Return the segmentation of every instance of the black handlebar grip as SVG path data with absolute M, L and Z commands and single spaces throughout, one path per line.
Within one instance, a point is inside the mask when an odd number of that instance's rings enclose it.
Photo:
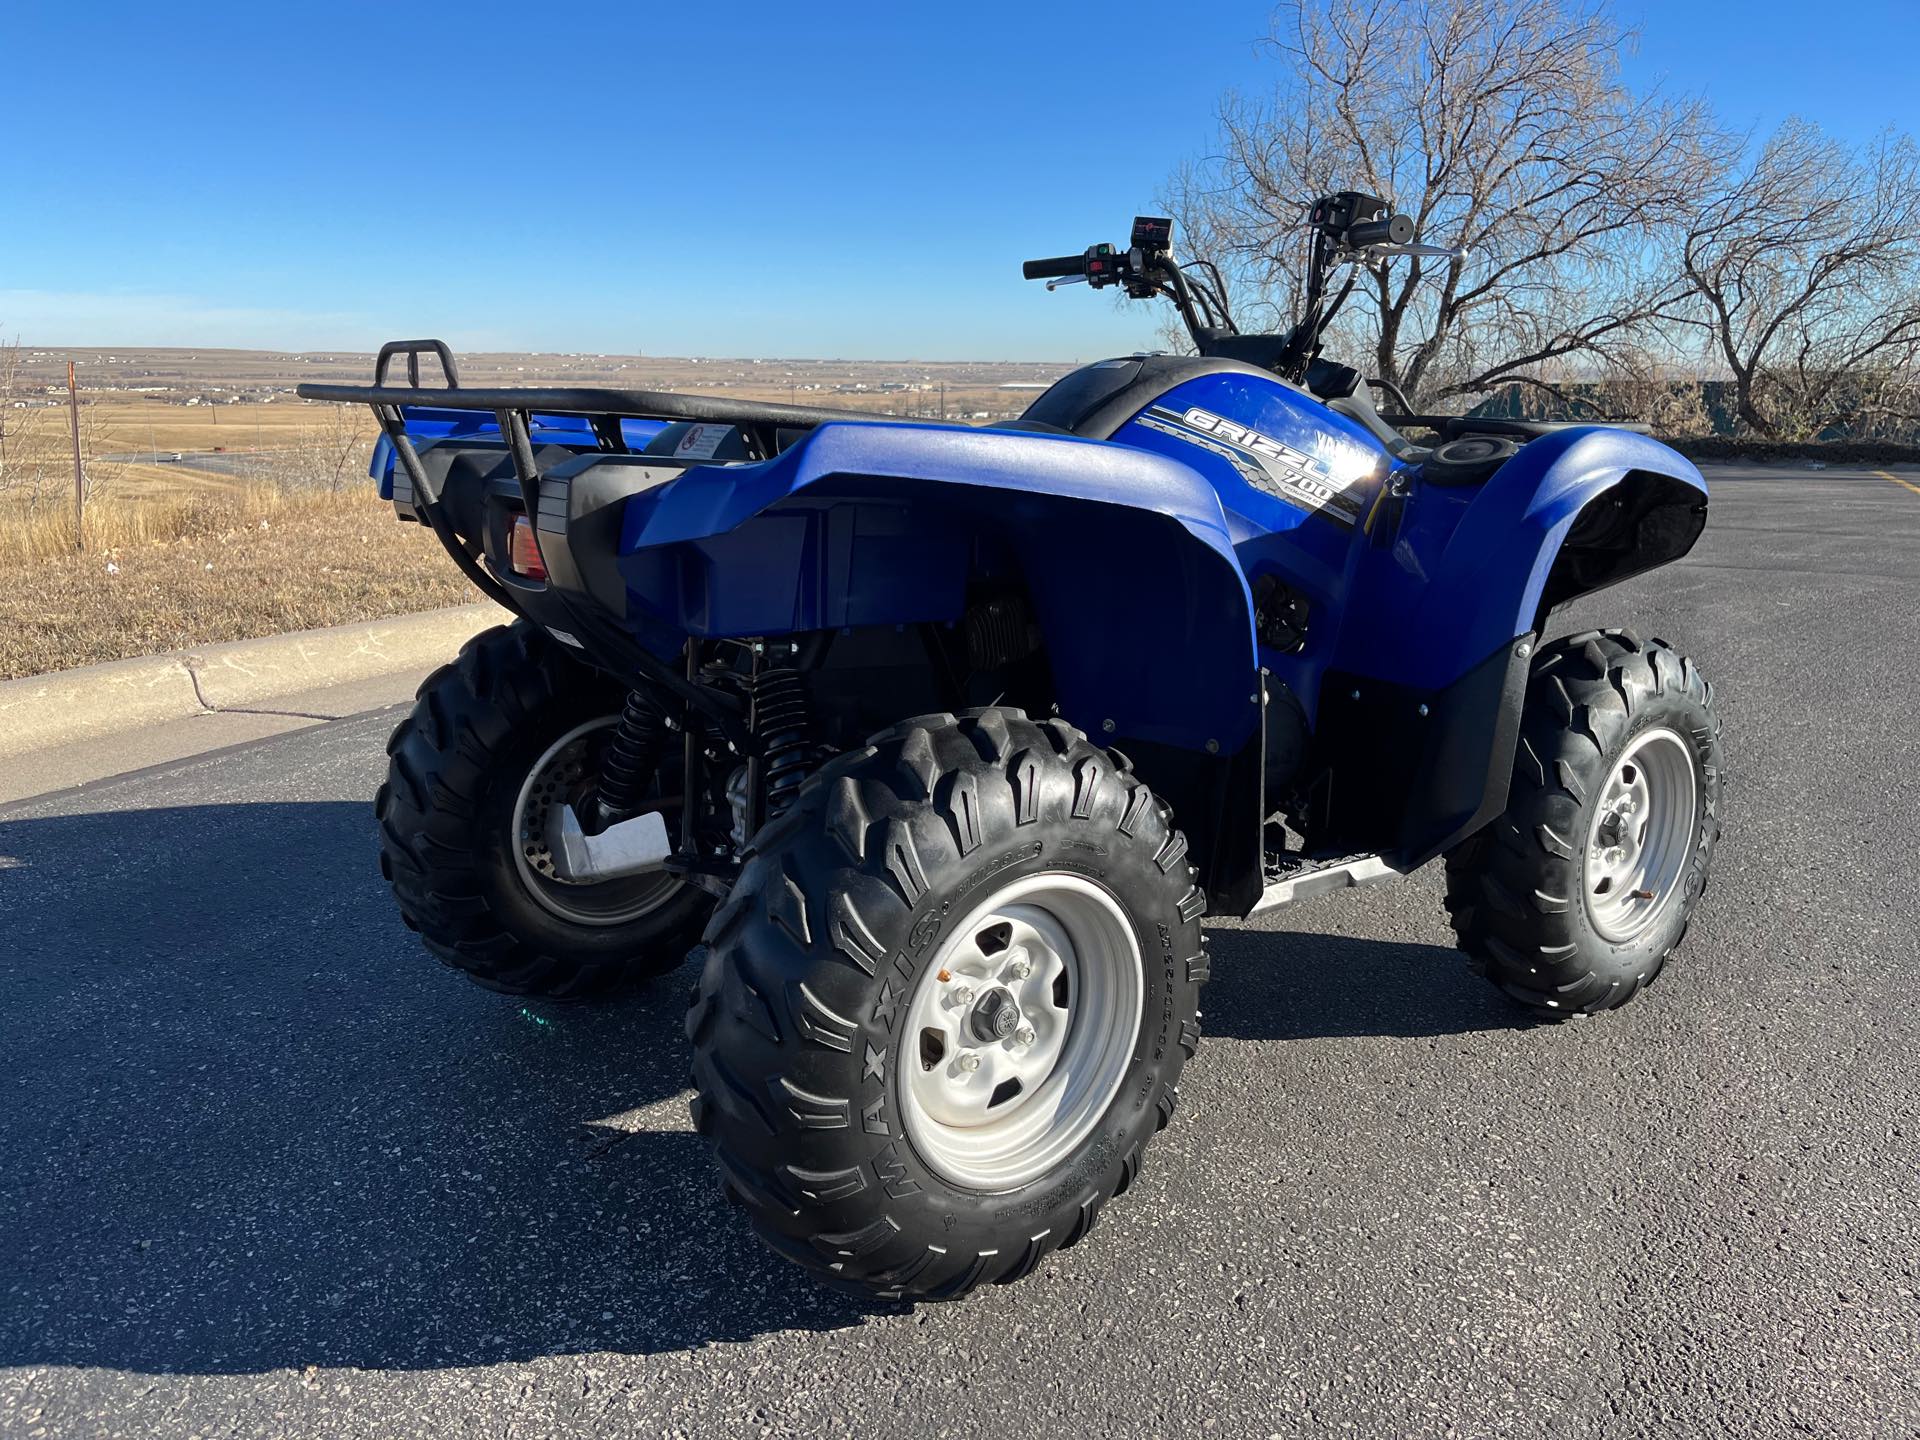
M 1356 249 L 1385 244 L 1406 244 L 1414 237 L 1414 224 L 1411 218 L 1403 214 L 1393 214 L 1388 219 L 1355 223 L 1349 227 L 1345 239 L 1348 246 Z
M 1080 255 L 1032 260 L 1023 263 L 1023 276 L 1028 280 L 1077 276 L 1085 273 L 1086 256 Z

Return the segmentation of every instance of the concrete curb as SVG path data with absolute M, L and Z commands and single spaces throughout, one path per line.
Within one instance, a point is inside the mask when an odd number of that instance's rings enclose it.
M 392 618 L 215 645 L 0 682 L 0 759 L 17 758 L 55 745 L 95 738 L 205 713 L 269 709 L 275 699 L 450 660 L 469 636 L 511 618 L 494 603 L 481 602 Z

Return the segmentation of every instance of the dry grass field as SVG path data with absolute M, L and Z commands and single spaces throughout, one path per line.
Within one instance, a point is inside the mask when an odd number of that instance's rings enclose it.
M 0 680 L 191 646 L 407 613 L 471 599 L 470 588 L 425 528 L 397 523 L 391 511 L 363 485 L 347 492 L 284 493 L 265 488 L 175 506 L 116 504 L 114 523 L 151 523 L 158 515 L 175 534 L 142 540 L 128 536 L 79 554 L 69 550 L 10 565 L 10 584 L 0 588 Z
M 397 523 L 365 474 L 374 428 L 363 412 L 285 402 L 198 406 L 107 394 L 83 411 L 83 447 L 89 484 L 83 546 L 76 539 L 66 412 L 30 411 L 38 431 L 13 420 L 15 485 L 0 489 L 0 560 L 11 580 L 0 592 L 0 680 L 179 648 L 403 613 L 469 599 L 468 587 L 425 530 Z

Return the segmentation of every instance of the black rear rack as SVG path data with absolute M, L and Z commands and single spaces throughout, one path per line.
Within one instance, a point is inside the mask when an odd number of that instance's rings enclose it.
M 492 412 L 514 463 L 528 514 L 536 513 L 539 481 L 530 435 L 530 419 L 535 414 L 586 416 L 601 451 L 626 454 L 628 448 L 618 420 L 625 417 L 727 424 L 740 428 L 756 458 L 769 458 L 783 448 L 781 432 L 803 432 L 830 422 L 929 424 L 934 422 L 863 412 L 722 399 L 666 392 L 580 387 L 465 388 L 459 384 L 457 366 L 449 347 L 439 339 L 388 341 L 378 352 L 372 386 L 302 383 L 295 390 L 302 399 L 369 405 L 407 474 L 420 512 L 437 531 L 438 488 L 424 470 L 405 424 L 404 410 L 416 407 Z M 437 358 L 446 382 L 442 387 L 420 385 L 420 357 L 429 352 Z M 408 386 L 386 385 L 388 367 L 396 356 L 407 358 Z M 492 594 L 476 573 L 475 582 Z
M 439 485 L 430 477 L 406 428 L 405 410 L 414 407 L 492 412 L 511 460 L 527 516 L 538 516 L 541 479 L 530 436 L 533 415 L 586 416 L 599 450 L 614 454 L 630 453 L 619 422 L 626 417 L 727 424 L 740 429 L 753 456 L 764 459 L 777 454 L 794 435 L 830 422 L 938 423 L 853 410 L 837 410 L 662 392 L 597 388 L 468 388 L 460 385 L 455 359 L 446 343 L 431 339 L 389 342 L 379 349 L 372 386 L 304 383 L 295 392 L 302 399 L 369 405 L 411 485 L 414 508 L 476 588 L 508 609 L 525 613 L 513 594 L 482 567 L 479 547 L 464 543 L 443 512 Z M 698 688 L 644 652 L 634 655 L 636 668 L 690 703 L 700 703 Z M 421 385 L 421 356 L 434 355 L 446 382 L 441 386 Z M 408 385 L 387 385 L 387 372 L 395 356 L 406 359 Z
M 599 448 L 611 454 L 629 451 L 618 420 L 626 417 L 728 424 L 739 428 L 756 456 L 767 459 L 784 447 L 781 432 L 804 432 L 829 422 L 932 423 L 860 411 L 828 409 L 661 392 L 584 387 L 467 388 L 460 385 L 453 353 L 442 340 L 388 341 L 378 352 L 372 386 L 303 382 L 295 390 L 302 399 L 369 405 L 411 483 L 416 508 L 483 592 L 509 604 L 492 581 L 453 540 L 439 509 L 439 486 L 430 478 L 406 429 L 404 410 L 415 407 L 492 412 L 513 462 L 528 515 L 537 513 L 540 479 L 531 442 L 531 417 L 537 414 L 586 416 Z M 430 352 L 437 359 L 446 384 L 422 386 L 420 358 Z M 388 366 L 400 355 L 406 358 L 408 385 L 387 385 Z
M 295 391 L 302 399 L 370 405 L 378 413 L 382 408 L 425 407 L 486 411 L 616 418 L 625 417 L 732 424 L 749 431 L 806 430 L 831 422 L 935 423 L 873 412 L 726 399 L 669 392 L 586 387 L 462 387 L 450 348 L 440 340 L 390 341 L 379 349 L 372 386 L 303 382 Z M 420 382 L 420 356 L 434 353 L 446 378 L 445 386 L 423 386 Z M 388 367 L 395 356 L 407 357 L 408 385 L 386 385 Z
M 927 424 L 936 422 L 869 411 L 827 409 L 768 402 L 723 399 L 677 393 L 595 388 L 475 388 L 301 383 L 295 392 L 303 399 L 384 406 L 416 406 L 494 411 L 509 409 L 524 413 L 646 418 L 734 424 L 744 428 L 810 429 L 829 422 Z

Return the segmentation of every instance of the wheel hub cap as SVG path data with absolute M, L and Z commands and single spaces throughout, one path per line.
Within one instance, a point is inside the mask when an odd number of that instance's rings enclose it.
M 975 1037 L 986 1044 L 1011 1037 L 1019 1025 L 1021 1017 L 1018 1005 L 1007 990 L 997 987 L 990 991 L 975 1004 L 969 1020 L 969 1028 Z
M 1638 736 L 1615 765 L 1601 791 L 1589 831 L 1583 866 L 1584 901 L 1595 930 L 1617 944 L 1633 940 L 1651 925 L 1681 886 L 1698 826 L 1698 788 L 1692 751 L 1675 731 L 1661 727 Z
M 1013 1190 L 1041 1176 L 1071 1153 L 1099 1122 L 1124 1078 L 1139 1028 L 1144 988 L 1141 952 L 1126 913 L 1110 893 L 1080 876 L 1054 873 L 1027 876 L 1005 887 L 955 926 L 916 987 L 897 1079 L 906 1134 L 929 1166 L 960 1186 L 991 1191 Z
M 668 902 L 683 883 L 677 875 L 656 872 L 591 882 L 575 882 L 559 874 L 554 864 L 563 807 L 570 803 L 578 810 L 592 791 L 597 773 L 593 764 L 604 735 L 617 723 L 617 716 L 609 716 L 585 722 L 564 734 L 536 759 L 519 791 L 510 821 L 514 865 L 528 894 L 547 911 L 570 923 L 600 927 L 628 923 Z

